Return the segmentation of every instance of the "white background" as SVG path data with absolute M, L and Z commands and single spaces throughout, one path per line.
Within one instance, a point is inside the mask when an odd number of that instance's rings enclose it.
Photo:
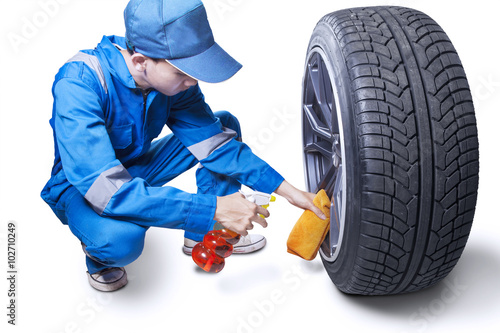
M 461 260 L 445 281 L 432 288 L 415 294 L 387 297 L 351 297 L 338 291 L 328 277 L 319 258 L 309 263 L 286 253 L 286 238 L 301 212 L 280 198 L 271 207 L 268 229 L 254 228 L 268 238 L 268 246 L 256 254 L 228 257 L 224 270 L 215 276 L 199 271 L 190 258 L 182 253 L 183 232 L 178 230 L 149 229 L 143 255 L 127 268 L 130 283 L 122 291 L 109 294 L 98 293 L 88 285 L 83 255 L 78 240 L 57 219 L 38 195 L 50 174 L 53 158 L 52 134 L 49 125 L 52 104 L 51 85 L 58 68 L 80 49 L 93 48 L 104 34 L 124 35 L 123 15 L 126 0 L 60 0 L 48 11 L 43 5 L 56 0 L 21 1 L 5 3 L 0 13 L 1 42 L 0 203 L 1 267 L 6 267 L 6 221 L 15 220 L 18 227 L 18 325 L 14 328 L 7 324 L 7 283 L 2 276 L 0 286 L 0 324 L 11 332 L 247 332 L 334 332 L 342 330 L 353 332 L 498 332 L 500 307 L 500 239 L 497 195 L 499 185 L 497 168 L 500 77 L 497 12 L 489 1 L 390 1 L 385 3 L 413 7 L 429 14 L 445 29 L 458 51 L 468 76 L 475 102 L 480 140 L 481 166 L 479 199 L 471 236 Z M 307 43 L 315 24 L 324 14 L 344 8 L 376 4 L 369 1 L 206 0 L 206 6 L 216 41 L 245 66 L 236 76 L 227 82 L 215 85 L 201 84 L 207 100 L 214 110 L 227 109 L 237 115 L 242 124 L 244 137 L 255 142 L 255 151 L 277 169 L 294 185 L 304 189 L 301 151 L 300 104 L 301 80 Z M 175 180 L 174 185 L 194 192 L 193 173 Z M 24 39 L 21 44 L 12 43 L 13 35 Z M 36 24 L 35 29 L 26 30 L 29 23 Z

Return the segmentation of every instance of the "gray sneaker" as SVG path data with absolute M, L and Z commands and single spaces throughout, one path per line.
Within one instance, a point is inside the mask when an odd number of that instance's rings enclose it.
M 233 246 L 233 254 L 242 254 L 251 253 L 259 250 L 263 248 L 266 244 L 266 239 L 264 236 L 256 234 L 249 234 L 246 236 L 241 236 L 240 240 Z M 191 255 L 193 248 L 198 242 L 187 238 L 184 238 L 183 252 L 188 255 Z
M 100 291 L 106 292 L 115 291 L 125 286 L 128 283 L 126 271 L 123 267 L 109 267 L 111 268 L 106 268 L 96 273 L 92 274 L 87 273 L 90 285 L 94 288 Z

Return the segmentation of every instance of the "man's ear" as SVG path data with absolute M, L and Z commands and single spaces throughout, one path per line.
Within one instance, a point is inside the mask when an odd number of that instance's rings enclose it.
M 142 72 L 146 71 L 146 62 L 148 58 L 142 54 L 138 53 L 133 53 L 135 54 L 131 55 L 131 61 L 134 67 L 138 72 Z

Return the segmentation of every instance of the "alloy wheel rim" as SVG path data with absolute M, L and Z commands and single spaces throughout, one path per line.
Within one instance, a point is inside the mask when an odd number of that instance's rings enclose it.
M 322 188 L 332 200 L 330 211 L 330 230 L 320 247 L 320 254 L 326 261 L 335 261 L 340 251 L 343 235 L 345 220 L 346 173 L 344 169 L 345 153 L 342 123 L 337 88 L 334 83 L 332 67 L 321 47 L 315 47 L 311 51 L 307 60 L 304 72 L 302 103 L 302 119 L 304 166 L 306 171 L 306 184 L 309 191 L 316 193 Z

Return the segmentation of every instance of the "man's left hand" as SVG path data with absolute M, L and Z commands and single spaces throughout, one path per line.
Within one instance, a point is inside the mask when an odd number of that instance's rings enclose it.
M 309 210 L 315 213 L 320 219 L 324 220 L 326 217 L 320 209 L 314 205 L 313 201 L 315 194 L 313 193 L 302 191 L 294 187 L 285 180 L 277 189 L 275 193 L 285 198 L 293 205 L 300 208 L 305 210 Z

